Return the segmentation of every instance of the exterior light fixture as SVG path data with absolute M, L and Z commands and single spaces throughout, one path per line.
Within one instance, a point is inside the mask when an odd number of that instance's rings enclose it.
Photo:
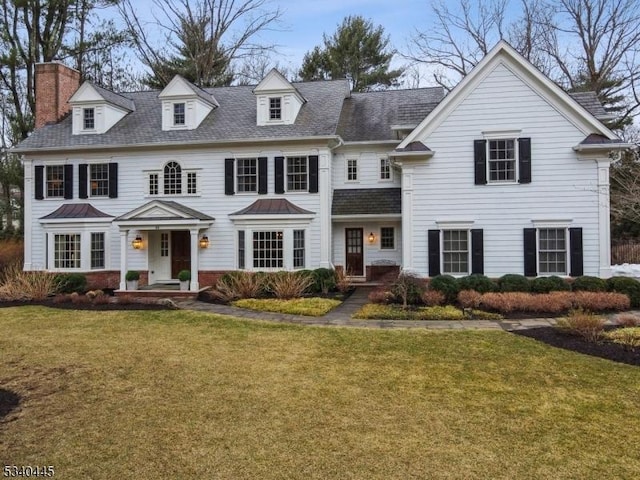
M 141 236 L 139 235 L 138 234 L 132 242 L 132 247 L 137 250 L 142 249 L 143 245 L 143 241 Z
M 375 234 L 372 232 L 369 233 L 368 239 L 369 243 L 373 244 L 375 241 Z
M 204 235 L 200 238 L 199 243 L 200 248 L 205 249 L 209 247 L 209 241 L 208 236 Z

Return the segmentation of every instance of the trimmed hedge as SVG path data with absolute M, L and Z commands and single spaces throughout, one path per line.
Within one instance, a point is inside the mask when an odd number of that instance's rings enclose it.
M 640 307 L 640 282 L 630 277 L 611 277 L 606 282 L 608 291 L 626 294 L 629 297 L 632 308 Z
M 459 290 L 459 286 L 457 280 L 453 276 L 447 275 L 439 275 L 432 278 L 429 284 L 429 288 L 441 292 L 445 297 L 447 302 L 452 304 L 456 301 Z
M 566 291 L 570 290 L 569 284 L 563 279 L 557 276 L 551 276 L 549 277 L 538 277 L 534 279 L 530 282 L 531 291 L 535 293 L 549 293 L 553 291 Z
M 87 283 L 86 276 L 81 273 L 65 273 L 56 275 L 57 291 L 60 293 L 84 293 L 87 288 Z
M 497 282 L 500 292 L 529 292 L 531 288 L 530 282 L 525 276 L 517 274 L 507 274 L 500 277 Z
M 591 276 L 582 276 L 576 278 L 573 282 L 571 286 L 573 291 L 581 291 L 602 292 L 607 291 L 607 285 L 606 281 L 600 278 Z
M 493 281 L 484 275 L 480 274 L 471 274 L 471 275 L 457 279 L 458 289 L 460 291 L 469 290 L 473 290 L 480 293 L 484 293 L 496 291 L 498 287 Z

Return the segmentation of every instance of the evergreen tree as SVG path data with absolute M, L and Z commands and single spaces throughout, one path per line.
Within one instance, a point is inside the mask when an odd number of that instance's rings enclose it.
M 390 64 L 395 52 L 388 49 L 389 43 L 389 37 L 384 35 L 384 30 L 382 26 L 375 27 L 371 21 L 367 21 L 361 16 L 350 16 L 345 18 L 332 36 L 323 35 L 323 47 L 317 46 L 305 55 L 299 74 L 302 79 L 307 81 L 312 80 L 348 78 L 353 91 L 358 92 L 381 89 L 396 85 L 403 71 L 399 69 L 390 71 Z

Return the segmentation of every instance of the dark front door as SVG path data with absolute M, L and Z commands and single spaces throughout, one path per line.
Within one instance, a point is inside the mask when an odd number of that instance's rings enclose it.
M 361 276 L 364 274 L 363 265 L 363 228 L 347 228 L 345 229 L 346 261 L 346 274 L 354 276 Z
M 187 231 L 171 231 L 171 278 L 175 279 L 178 278 L 178 273 L 182 270 L 190 270 L 190 233 Z

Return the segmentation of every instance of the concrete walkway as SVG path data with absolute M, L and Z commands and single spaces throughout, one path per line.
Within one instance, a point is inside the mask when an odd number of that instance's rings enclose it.
M 227 315 L 254 320 L 270 321 L 303 325 L 332 326 L 376 328 L 404 328 L 469 330 L 478 329 L 507 330 L 508 331 L 550 326 L 556 323 L 556 318 L 548 318 L 492 321 L 486 320 L 443 321 L 383 320 L 369 320 L 353 319 L 352 315 L 368 302 L 368 296 L 372 287 L 356 287 L 355 292 L 343 303 L 322 317 L 314 317 L 266 312 L 261 312 L 225 305 L 213 304 L 196 300 L 180 300 L 176 302 L 179 308 L 184 309 Z M 613 323 L 610 317 L 606 323 Z

